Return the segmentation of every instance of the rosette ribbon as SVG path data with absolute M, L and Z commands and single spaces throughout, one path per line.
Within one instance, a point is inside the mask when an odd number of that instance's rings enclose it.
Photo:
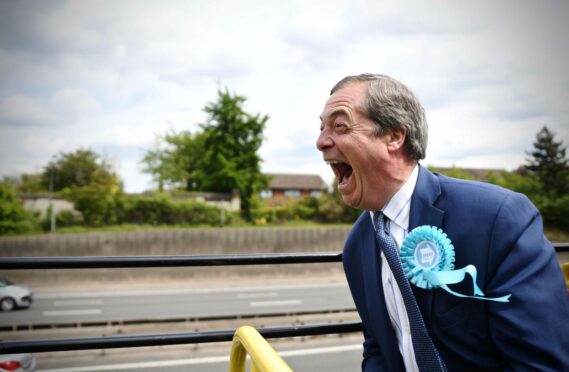
M 403 270 L 407 278 L 415 285 L 424 289 L 431 289 L 440 288 L 457 297 L 468 298 L 499 302 L 509 302 L 510 295 L 494 298 L 487 298 L 476 283 L 477 271 L 475 265 L 468 265 L 462 269 L 454 270 L 455 255 L 454 248 L 446 233 L 436 227 L 423 225 L 413 229 L 407 236 L 403 242 L 400 253 Z M 465 280 L 467 275 L 473 280 L 473 295 L 467 295 L 451 290 L 448 285 L 460 283 Z

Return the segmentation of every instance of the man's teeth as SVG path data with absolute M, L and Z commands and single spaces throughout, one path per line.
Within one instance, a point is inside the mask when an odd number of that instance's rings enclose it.
M 341 161 L 337 160 L 330 160 L 326 161 L 326 164 L 329 165 L 339 164 L 342 163 Z

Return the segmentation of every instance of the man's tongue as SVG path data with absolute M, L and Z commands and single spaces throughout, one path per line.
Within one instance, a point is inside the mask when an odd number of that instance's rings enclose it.
M 349 165 L 345 164 L 342 164 L 342 165 L 339 169 L 338 186 L 345 186 L 349 181 L 352 175 L 352 169 Z

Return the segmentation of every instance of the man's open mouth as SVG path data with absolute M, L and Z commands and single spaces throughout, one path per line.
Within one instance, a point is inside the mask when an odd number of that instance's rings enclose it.
M 348 164 L 342 161 L 336 160 L 329 160 L 326 164 L 330 165 L 338 181 L 338 186 L 340 187 L 346 185 L 349 181 L 352 175 L 353 171 L 352 167 Z

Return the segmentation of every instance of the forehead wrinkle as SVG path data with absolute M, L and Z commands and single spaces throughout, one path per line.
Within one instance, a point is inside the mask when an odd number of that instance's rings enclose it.
M 341 115 L 345 115 L 351 120 L 353 119 L 353 115 L 351 114 L 350 110 L 344 107 L 335 107 L 331 112 L 320 118 L 322 122 L 331 120 Z

